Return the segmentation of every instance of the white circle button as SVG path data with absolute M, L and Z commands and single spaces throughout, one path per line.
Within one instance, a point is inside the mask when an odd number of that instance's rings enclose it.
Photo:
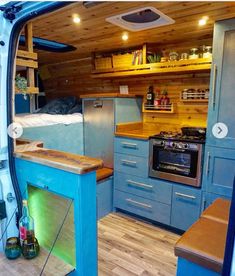
M 21 137 L 21 136 L 23 133 L 23 128 L 21 124 L 17 123 L 13 123 L 9 125 L 7 131 L 9 136 L 14 139 Z
M 212 129 L 212 132 L 215 137 L 219 139 L 225 138 L 227 136 L 228 132 L 228 126 L 227 128 L 226 124 L 220 122 L 215 124 L 214 125 Z

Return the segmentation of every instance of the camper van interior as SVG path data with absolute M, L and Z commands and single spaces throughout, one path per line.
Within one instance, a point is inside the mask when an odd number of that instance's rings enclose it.
M 11 99 L 13 110 L 13 120 L 17 134 L 14 138 L 14 169 L 21 201 L 14 213 L 19 234 L 21 253 L 14 258 L 11 254 L 13 245 L 8 227 L 11 202 L 15 202 L 15 196 L 5 198 L 7 218 L 2 217 L 2 202 L 0 206 L 1 236 L 0 268 L 4 275 L 28 275 L 135 276 L 159 275 L 202 276 L 235 275 L 235 260 L 233 256 L 235 197 L 232 201 L 235 172 L 235 14 L 235 2 L 191 1 L 119 1 L 79 1 L 70 2 L 58 9 L 45 12 L 24 22 L 19 35 L 15 56 L 13 83 L 14 93 Z M 0 15 L 9 19 L 9 13 L 3 8 Z M 18 13 L 24 14 L 24 4 Z

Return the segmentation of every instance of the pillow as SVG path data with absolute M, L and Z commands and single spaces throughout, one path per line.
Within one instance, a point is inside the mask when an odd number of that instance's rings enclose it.
M 37 113 L 41 113 L 54 114 L 67 114 L 69 110 L 74 107 L 77 101 L 76 97 L 70 96 L 72 97 L 67 97 L 63 98 L 55 99 L 51 101 L 39 110 Z
M 77 104 L 73 107 L 73 108 L 69 110 L 67 114 L 80 113 L 82 113 L 82 105 L 83 104 L 79 103 Z

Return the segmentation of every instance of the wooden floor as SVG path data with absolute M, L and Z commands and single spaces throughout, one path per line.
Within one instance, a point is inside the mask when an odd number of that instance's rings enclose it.
M 113 275 L 126 276 L 138 275 L 145 276 L 149 275 L 154 276 L 171 276 L 175 275 L 176 267 L 176 258 L 174 255 L 174 245 L 180 236 L 173 233 L 143 222 L 118 213 L 119 214 L 111 214 L 100 220 L 98 225 L 99 233 L 98 245 L 99 251 L 99 276 Z
M 149 275 L 154 276 L 171 276 L 175 275 L 176 265 L 176 258 L 173 251 L 174 245 L 179 236 L 175 234 L 165 230 L 135 219 L 120 213 L 115 213 L 107 216 L 99 221 L 98 226 L 98 246 L 99 250 L 98 257 L 99 271 L 98 276 L 110 276 L 114 275 L 121 276 L 129 276 L 138 275 L 145 276 Z M 14 261 L 7 260 L 3 254 L 0 255 L 0 275 L 7 276 L 39 276 L 47 255 L 46 251 L 42 250 L 40 256 L 30 261 L 25 260 L 21 257 Z M 71 266 L 64 263 L 56 257 L 51 256 L 43 274 L 41 275 L 50 276 L 62 276 L 72 270 Z

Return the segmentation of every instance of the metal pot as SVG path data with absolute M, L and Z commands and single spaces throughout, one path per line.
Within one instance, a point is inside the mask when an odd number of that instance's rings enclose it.
M 200 127 L 182 127 L 181 130 L 183 135 L 192 136 L 206 136 L 206 128 Z

